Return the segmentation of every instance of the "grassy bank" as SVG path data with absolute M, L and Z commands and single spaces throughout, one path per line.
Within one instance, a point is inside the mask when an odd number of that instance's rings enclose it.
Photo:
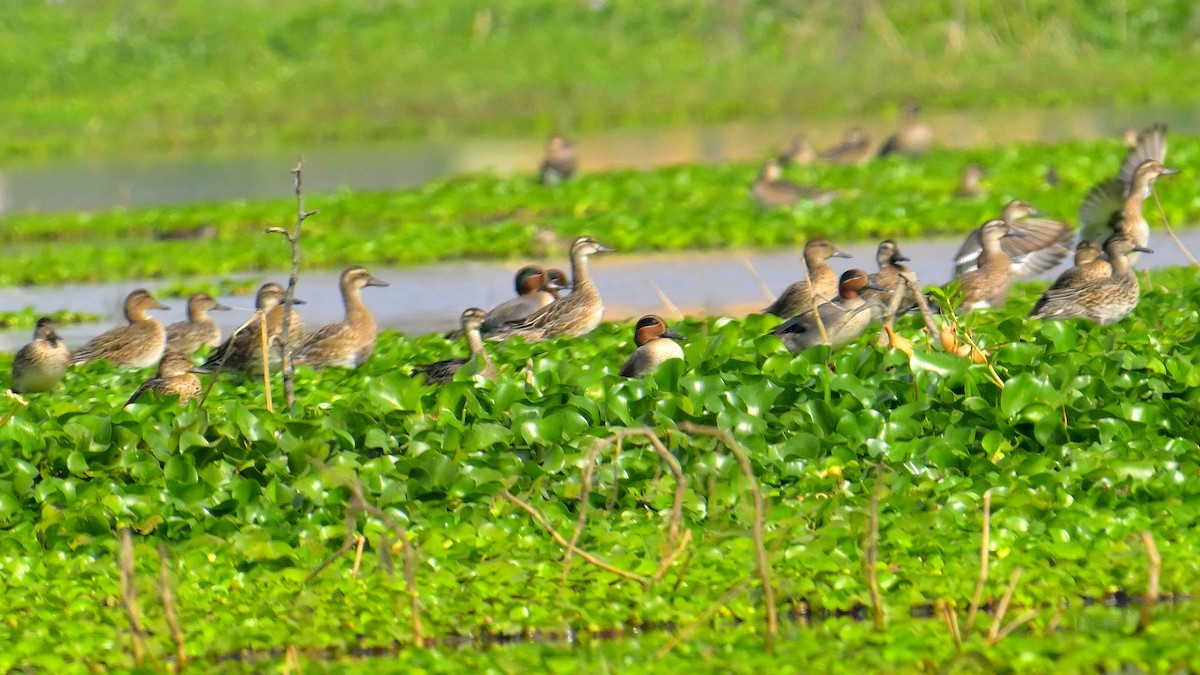
M 120 407 L 147 372 L 119 372 L 99 362 L 70 372 L 58 394 L 33 396 L 0 430 L 0 556 L 9 606 L 0 628 L 0 669 L 126 669 L 133 665 L 116 559 L 118 529 L 134 529 L 133 572 L 150 653 L 162 662 L 174 652 L 159 596 L 157 545 L 164 545 L 187 652 L 201 670 L 262 668 L 224 659 L 243 651 L 279 665 L 288 646 L 325 651 L 347 662 L 362 648 L 400 649 L 399 662 L 443 672 L 488 666 L 503 670 L 593 670 L 607 663 L 666 673 L 683 659 L 705 658 L 741 673 L 801 659 L 816 670 L 917 669 L 974 665 L 985 670 L 1186 670 L 1197 666 L 1191 638 L 1200 620 L 1192 600 L 1153 610 L 1146 629 L 1135 634 L 1137 614 L 1084 603 L 1140 595 L 1149 580 L 1142 532 L 1150 532 L 1161 555 L 1161 592 L 1194 597 L 1200 560 L 1200 448 L 1196 444 L 1200 283 L 1189 269 L 1152 273 L 1135 314 L 1115 326 L 1028 321 L 1035 290 L 1023 284 L 1004 310 L 966 318 L 996 372 L 920 343 L 913 358 L 874 346 L 875 330 L 836 355 L 819 348 L 794 357 L 768 332 L 772 317 L 679 321 L 687 355 L 642 382 L 614 375 L 631 347 L 630 326 L 608 324 L 582 339 L 492 345 L 499 381 L 476 384 L 466 375 L 436 390 L 405 376 L 407 366 L 462 351 L 438 337 L 382 336 L 376 354 L 358 371 L 299 371 L 295 415 L 267 411 L 261 383 L 221 380 L 203 407 L 158 400 Z M 1019 569 L 1006 616 L 1012 636 L 989 642 L 990 614 L 965 627 L 978 575 L 985 492 L 991 500 L 985 608 L 995 608 Z M 447 637 L 561 633 L 571 629 L 581 643 L 458 652 Z M 600 448 L 590 482 L 583 473 L 600 438 L 642 426 L 653 429 L 678 463 L 680 484 L 643 437 Z M 405 527 L 416 552 L 414 589 L 425 635 L 440 638 L 436 650 L 419 650 L 396 526 Z M 587 510 L 577 545 L 625 576 L 576 557 L 566 571 L 560 544 L 506 493 L 531 506 L 568 539 Z M 762 652 L 767 601 L 760 564 L 766 566 L 784 624 L 776 656 Z M 726 428 L 749 455 L 742 468 L 724 444 L 687 429 L 688 422 Z M 960 648 L 943 620 L 908 615 L 949 606 L 963 628 Z M 352 549 L 321 570 L 319 564 L 360 533 L 366 540 L 357 577 Z M 885 627 L 859 622 L 873 604 L 868 568 L 876 574 Z M 696 630 L 665 660 L 653 655 L 677 630 L 701 618 Z M 877 510 L 880 536 L 873 566 L 866 533 Z M 606 643 L 605 631 L 636 628 L 646 634 Z M 756 515 L 750 486 L 760 488 L 768 506 Z M 762 558 L 749 534 L 763 520 Z M 915 336 L 919 322 L 909 316 L 897 330 Z M 354 490 L 379 511 L 361 512 Z M 793 624 L 792 615 L 814 617 L 812 627 Z
M 555 128 L 576 131 L 752 118 L 894 110 L 908 96 L 938 107 L 1118 102 L 1195 104 L 1200 90 L 1186 84 L 1200 45 L 1194 38 L 1200 17 L 1191 2 L 1133 3 L 1117 0 L 1065 5 L 1051 0 L 1030 0 L 1017 6 L 954 0 L 915 3 L 720 1 L 610 2 L 523 0 L 502 3 L 448 2 L 215 0 L 209 3 L 133 4 L 111 0 L 60 3 L 15 0 L 0 18 L 0 110 L 0 159 L 91 154 L 127 154 L 275 147 L 299 148 L 326 141 L 363 141 L 476 133 L 544 134 Z
M 900 240 L 963 233 L 996 214 L 1009 198 L 1022 198 L 1048 213 L 1074 223 L 1081 199 L 1092 183 L 1113 175 L 1125 153 L 1118 143 L 1101 141 L 1050 146 L 1019 146 L 987 151 L 937 151 L 919 162 L 891 159 L 862 166 L 813 166 L 792 170 L 790 179 L 839 189 L 840 197 L 831 204 L 760 212 L 748 192 L 759 167 L 747 164 L 687 165 L 643 172 L 625 171 L 586 175 L 550 190 L 527 177 L 464 176 L 417 189 L 385 193 L 309 194 L 306 205 L 322 212 L 305 224 L 303 249 L 306 268 L 334 268 L 350 264 L 411 265 L 450 260 L 564 255 L 567 241 L 588 232 L 624 252 L 795 246 L 811 235 L 827 235 L 840 242 L 891 237 Z M 6 252 L 0 285 L 149 278 L 183 279 L 191 276 L 283 268 L 289 259 L 281 238 L 262 234 L 265 227 L 287 224 L 294 219 L 295 203 L 283 200 L 76 214 L 17 215 L 0 218 L 0 244 Z M 1186 171 L 1183 176 L 1163 178 L 1157 189 L 1169 218 L 1176 227 L 1196 223 L 1200 199 L 1187 185 L 1194 167 L 1200 167 L 1200 145 L 1194 139 L 1172 138 L 1169 163 Z M 988 197 L 965 199 L 954 195 L 960 171 L 970 161 L 989 167 Z M 1056 167 L 1062 183 L 1052 188 L 1043 179 L 1048 167 Z M 1150 204 L 1147 218 L 1157 227 L 1160 220 Z

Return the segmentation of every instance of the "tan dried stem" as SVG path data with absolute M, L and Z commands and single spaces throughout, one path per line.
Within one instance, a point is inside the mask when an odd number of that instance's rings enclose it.
M 1142 632 L 1148 628 L 1151 618 L 1153 609 L 1159 598 L 1159 588 L 1162 562 L 1152 532 L 1144 531 L 1141 536 L 1145 548 L 1149 563 L 1147 588 L 1143 598 L 1136 632 Z
M 881 465 L 876 471 L 876 481 L 870 499 L 868 510 L 868 527 L 864 549 L 864 563 L 868 586 L 872 603 L 873 623 L 876 631 L 882 631 L 885 627 L 885 613 L 877 577 L 879 533 L 879 504 L 884 485 Z
M 941 602 L 940 607 L 942 617 L 946 624 L 953 642 L 957 648 L 961 649 L 962 642 L 961 633 L 956 612 L 953 606 L 948 602 Z
M 746 588 L 751 578 L 747 576 L 736 583 L 725 591 L 715 602 L 710 605 L 698 616 L 696 620 L 680 629 L 670 640 L 657 650 L 655 658 L 662 658 L 685 640 L 700 627 L 707 623 L 715 613 L 735 596 Z
M 759 577 L 763 587 L 763 595 L 766 608 L 767 636 L 766 642 L 768 650 L 772 650 L 778 630 L 777 612 L 770 565 L 764 539 L 764 524 L 765 504 L 747 453 L 729 432 L 712 426 L 699 425 L 686 421 L 679 424 L 679 428 L 686 433 L 709 436 L 717 439 L 724 443 L 735 456 L 752 493 L 754 508 L 754 517 L 752 523 L 752 535 L 755 547 Z
M 972 632 L 988 578 L 990 549 L 990 535 L 991 495 L 990 491 L 985 491 L 983 498 L 983 514 L 982 518 L 980 554 L 980 565 L 979 574 L 973 596 L 969 606 L 965 632 L 969 634 Z
M 815 292 L 815 287 L 812 280 L 811 273 L 806 264 L 805 270 L 806 280 L 810 294 L 812 312 L 821 338 L 822 344 L 829 345 L 830 341 L 829 336 L 819 312 L 819 305 L 818 298 Z
M 10 389 L 6 391 L 6 396 L 11 400 L 13 400 L 16 404 L 6 412 L 2 419 L 0 417 L 0 427 L 2 427 L 9 422 L 19 409 L 28 406 L 28 402 L 23 397 L 18 394 L 13 392 Z
M 185 638 L 179 622 L 176 606 L 176 602 L 170 578 L 169 559 L 165 544 L 160 541 L 157 549 L 159 560 L 159 594 L 164 610 L 164 616 L 175 648 L 176 662 L 176 673 L 187 669 L 188 662 Z
M 1200 262 L 1192 254 L 1183 243 L 1176 235 L 1167 218 L 1156 191 L 1151 190 L 1151 192 L 1165 228 L 1169 236 L 1177 247 L 1184 255 L 1188 259 L 1192 266 L 1200 268 Z
M 202 408 L 208 396 L 220 375 L 225 368 L 226 363 L 232 352 L 227 349 L 218 362 L 216 368 L 211 372 L 211 377 L 200 398 L 199 405 Z M 239 334 L 254 322 L 258 321 L 264 334 L 266 330 L 265 317 L 265 313 L 260 309 L 256 309 L 253 315 L 232 331 L 226 343 L 232 345 Z
M 267 228 L 265 232 L 282 234 L 289 243 L 291 251 L 291 265 L 288 284 L 282 305 L 283 313 L 280 336 L 282 359 L 281 369 L 284 386 L 285 402 L 289 412 L 294 408 L 294 370 L 293 347 L 291 336 L 291 317 L 301 260 L 299 244 L 302 226 L 305 220 L 320 213 L 318 210 L 305 211 L 302 184 L 303 159 L 301 158 L 291 171 L 293 178 L 297 209 L 297 215 L 293 229 L 289 232 L 283 228 L 275 227 Z
M 682 320 L 684 316 L 677 306 L 660 288 L 655 281 L 651 280 L 651 285 L 670 316 L 677 321 Z
M 351 574 L 352 578 L 357 578 L 360 570 L 364 547 L 367 539 L 359 533 L 356 537 L 355 555 Z
M 999 632 L 994 639 L 988 641 L 990 645 L 994 645 L 1005 639 L 1009 635 L 1018 627 L 1038 617 L 1039 611 L 1032 609 L 1028 609 L 1018 617 L 1005 626 Z
M 142 623 L 136 588 L 136 571 L 134 561 L 132 531 L 127 527 L 121 530 L 118 556 L 120 579 L 121 602 L 126 614 L 131 632 L 131 644 L 135 663 L 141 667 L 145 659 L 155 660 L 145 641 L 146 635 Z
M 917 277 L 911 269 L 905 267 L 900 272 L 901 280 L 913 291 L 913 295 L 916 301 L 931 340 L 935 340 L 940 333 L 940 329 L 935 321 L 933 313 L 924 294 L 921 290 L 921 286 Z
M 998 640 L 1004 616 L 1018 583 L 1023 571 L 1023 567 L 1017 566 L 1011 574 L 1008 586 L 997 607 L 988 635 L 988 644 L 994 644 Z
M 269 371 L 269 348 L 268 343 L 267 328 L 264 314 L 264 318 L 261 324 L 260 337 L 260 345 L 262 361 L 262 375 L 266 400 L 267 411 L 273 414 L 273 405 L 272 390 Z
M 770 303 L 774 301 L 775 297 L 769 287 L 748 258 L 743 257 L 742 261 L 747 270 L 755 281 L 767 302 Z

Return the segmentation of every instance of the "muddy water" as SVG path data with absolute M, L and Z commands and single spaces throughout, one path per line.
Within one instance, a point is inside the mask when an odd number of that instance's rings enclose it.
M 88 210 L 240 199 L 289 198 L 292 183 L 288 172 L 301 154 L 305 157 L 305 186 L 312 192 L 340 189 L 381 190 L 411 187 L 436 179 L 468 172 L 492 171 L 501 174 L 532 172 L 541 157 L 542 138 L 471 138 L 384 145 L 301 146 L 252 154 L 190 155 L 131 160 L 117 158 L 81 159 L 0 167 L 0 213 Z M 898 122 L 892 117 L 804 118 L 663 129 L 613 131 L 577 137 L 582 171 L 618 168 L 645 168 L 685 162 L 716 162 L 760 158 L 773 149 L 779 149 L 796 133 L 804 132 L 819 148 L 834 144 L 849 124 L 863 127 L 878 143 Z M 1200 120 L 1194 110 L 1146 106 L 1130 108 L 1040 108 L 989 110 L 928 111 L 924 115 L 942 146 L 974 147 L 1016 142 L 1043 142 L 1117 136 L 1125 126 L 1164 122 L 1180 133 L 1200 133 Z
M 800 249 L 768 252 L 719 252 L 596 256 L 590 268 L 606 305 L 606 319 L 615 320 L 651 313 L 673 316 L 655 288 L 684 314 L 721 314 L 737 317 L 763 308 L 771 301 L 762 285 L 774 294 L 801 278 Z M 463 308 L 474 306 L 489 308 L 512 296 L 512 273 L 521 263 L 471 262 L 398 269 L 372 269 L 374 275 L 391 283 L 389 287 L 364 289 L 364 297 L 381 327 L 416 335 L 454 327 Z M 61 309 L 103 313 L 102 324 L 63 326 L 59 331 L 69 346 L 78 346 L 105 328 L 121 322 L 121 301 L 130 290 L 141 286 L 153 290 L 156 282 L 109 284 L 0 289 L 0 309 L 17 309 L 30 305 L 47 311 Z M 304 272 L 296 294 L 308 303 L 301 308 L 310 327 L 340 320 L 343 311 L 335 271 Z M 958 246 L 958 239 L 906 242 L 901 245 L 922 283 L 943 283 L 951 277 L 950 262 Z M 1164 234 L 1156 231 L 1151 243 L 1156 252 L 1142 257 L 1142 268 L 1187 265 L 1187 260 Z M 249 316 L 254 298 L 225 296 L 219 299 L 239 311 L 212 313 L 227 333 Z M 852 259 L 832 261 L 839 270 L 855 267 L 874 270 L 874 244 L 844 246 Z M 0 332 L 0 350 L 13 351 L 29 340 L 29 331 Z M 164 323 L 183 320 L 185 302 L 180 299 L 167 299 L 173 310 L 156 313 Z M 1192 251 L 1200 251 L 1200 228 L 1181 231 L 1181 238 Z M 541 262 L 567 268 L 566 260 L 547 260 Z M 1066 263 L 1042 276 L 1052 279 Z M 269 278 L 285 284 L 285 274 Z

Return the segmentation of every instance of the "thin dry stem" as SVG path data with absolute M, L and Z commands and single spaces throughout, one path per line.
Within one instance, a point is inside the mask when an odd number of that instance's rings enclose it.
M 355 555 L 351 574 L 352 578 L 357 578 L 359 574 L 366 539 L 363 535 L 359 534 L 356 537 L 357 543 L 355 547 Z
M 774 302 L 775 298 L 769 287 L 748 258 L 743 257 L 742 261 L 747 270 L 760 288 L 760 290 L 768 303 Z
M 268 233 L 280 233 L 288 240 L 291 250 L 291 265 L 288 284 L 283 302 L 283 313 L 280 337 L 282 357 L 281 367 L 286 406 L 290 412 L 294 406 L 294 370 L 293 347 L 291 336 L 291 317 L 301 261 L 299 243 L 303 223 L 307 218 L 319 214 L 318 210 L 306 211 L 304 207 L 302 180 L 303 161 L 302 157 L 292 171 L 297 209 L 296 221 L 292 231 L 288 232 L 282 228 L 267 228 Z
M 998 605 L 988 635 L 988 643 L 993 644 L 997 641 L 1002 624 L 1004 616 L 1023 571 L 1022 567 L 1018 566 L 1012 572 L 1007 588 Z
M 965 632 L 968 634 L 972 632 L 988 578 L 989 566 L 991 491 L 985 491 L 983 498 L 983 508 L 982 529 L 980 552 L 980 570 L 974 594 L 969 607 Z
M 656 584 L 660 581 L 673 563 L 688 547 L 692 538 L 691 530 L 686 530 L 677 547 L 663 558 L 658 569 L 652 578 L 652 582 Z M 683 580 L 681 575 L 679 581 Z M 689 561 L 690 559 L 690 550 L 689 552 Z
M 572 545 L 556 531 L 546 518 L 530 504 L 516 497 L 506 490 L 500 494 L 512 503 L 528 513 L 540 525 L 546 530 L 559 545 L 570 550 L 587 562 L 601 569 L 620 577 L 631 580 L 648 589 L 650 584 L 649 580 L 638 574 L 611 565 Z
M 700 627 L 709 621 L 715 612 L 731 600 L 734 596 L 743 591 L 750 581 L 750 577 L 745 577 L 726 590 L 716 601 L 704 610 L 696 620 L 681 629 L 655 653 L 657 658 L 662 658 L 685 640 Z
M 267 411 L 273 414 L 273 401 L 269 370 L 269 349 L 267 331 L 265 316 L 261 325 L 260 336 L 260 345 L 262 360 L 262 375 L 266 400 Z
M 763 586 L 764 602 L 766 606 L 767 636 L 766 642 L 768 651 L 772 650 L 778 630 L 777 612 L 769 560 L 764 540 L 764 523 L 765 505 L 757 480 L 746 452 L 729 432 L 712 426 L 700 425 L 685 421 L 679 424 L 679 428 L 686 433 L 710 436 L 722 441 L 735 456 L 750 487 L 754 505 L 754 516 L 752 524 L 752 534 L 756 551 L 758 574 Z
M 997 386 L 1003 390 L 1005 386 L 1003 381 L 995 370 L 989 357 L 977 345 L 968 331 L 961 331 L 962 336 L 976 354 L 980 355 L 983 359 L 988 371 L 990 377 Z
M 1168 220 L 1155 190 L 1151 190 L 1156 205 L 1161 217 L 1162 221 L 1169 236 L 1178 248 L 1190 262 L 1195 267 L 1200 268 L 1200 262 L 1192 254 L 1178 237 L 1175 233 Z
M 868 585 L 871 597 L 874 628 L 879 632 L 885 629 L 885 614 L 877 576 L 879 529 L 878 515 L 879 503 L 883 489 L 882 468 L 877 468 L 876 482 L 870 498 L 868 514 L 868 530 L 866 536 L 864 562 Z
M 806 264 L 805 274 L 810 294 L 810 299 L 812 307 L 812 312 L 823 344 L 827 345 L 831 344 L 828 333 L 819 312 L 819 307 L 818 298 L 815 292 L 815 287 L 812 280 L 811 273 Z
M 1029 609 L 1008 624 L 998 633 L 994 639 L 989 640 L 989 645 L 994 645 L 1003 640 L 1017 628 L 1026 623 L 1039 616 L 1039 612 L 1033 609 Z
M 227 349 L 218 362 L 216 367 L 211 374 L 212 375 L 200 398 L 199 405 L 202 408 L 208 396 L 224 368 L 229 357 L 233 351 Z M 266 332 L 265 313 L 260 309 L 256 309 L 254 314 L 235 329 L 228 338 L 227 342 L 231 347 L 234 342 L 236 337 L 256 320 L 260 322 L 263 331 Z
M 283 675 L 302 675 L 302 668 L 297 649 L 294 644 L 289 644 L 285 651 L 284 660 L 284 666 L 282 670 Z
M 145 632 L 142 625 L 141 616 L 135 584 L 136 574 L 134 559 L 132 533 L 129 527 L 121 529 L 119 552 L 119 558 L 121 601 L 127 617 L 132 636 L 131 644 L 135 663 L 140 666 L 146 658 L 153 659 L 153 655 L 149 651 L 145 642 Z
M 1054 614 L 1048 622 L 1043 630 L 1043 637 L 1047 637 L 1053 633 L 1057 629 L 1065 615 L 1067 607 L 1066 602 L 1060 602 Z
M 912 291 L 926 327 L 927 332 L 932 340 L 936 340 L 940 330 L 934 317 L 924 293 L 922 293 L 918 278 L 910 269 L 905 268 L 900 275 L 905 284 L 907 284 Z
M 188 665 L 185 637 L 178 620 L 175 597 L 173 591 L 170 576 L 168 555 L 165 544 L 160 541 L 157 549 L 159 560 L 159 594 L 164 610 L 164 616 L 175 648 L 176 662 L 176 672 L 186 670 Z
M 354 546 L 354 537 L 348 535 L 340 548 L 317 565 L 305 578 L 300 584 L 306 585 L 339 558 L 348 553 Z
M 1135 631 L 1140 633 L 1148 627 L 1150 622 L 1153 608 L 1158 601 L 1161 566 L 1162 561 L 1160 556 L 1152 532 L 1144 531 L 1141 536 L 1145 547 L 1149 563 L 1147 588 L 1143 598 L 1138 625 Z
M 957 614 L 953 606 L 948 601 L 941 604 L 942 614 L 953 642 L 957 648 L 961 649 L 962 642 L 961 633 L 958 622 Z
M 682 320 L 684 316 L 677 306 L 661 289 L 652 279 L 651 284 L 653 288 L 669 314 L 671 315 L 673 320 Z

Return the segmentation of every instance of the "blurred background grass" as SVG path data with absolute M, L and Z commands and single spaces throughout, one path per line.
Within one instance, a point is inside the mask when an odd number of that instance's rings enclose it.
M 911 97 L 938 108 L 1127 103 L 1194 105 L 1200 98 L 1195 60 L 1200 54 L 1200 4 L 1185 0 L 1100 0 L 1095 2 L 947 0 L 508 0 L 502 3 L 455 0 L 221 0 L 129 3 L 122 0 L 8 0 L 0 17 L 0 159 L 269 148 L 292 143 L 363 142 L 472 134 L 545 134 L 555 129 L 583 132 L 608 128 L 890 111 Z

